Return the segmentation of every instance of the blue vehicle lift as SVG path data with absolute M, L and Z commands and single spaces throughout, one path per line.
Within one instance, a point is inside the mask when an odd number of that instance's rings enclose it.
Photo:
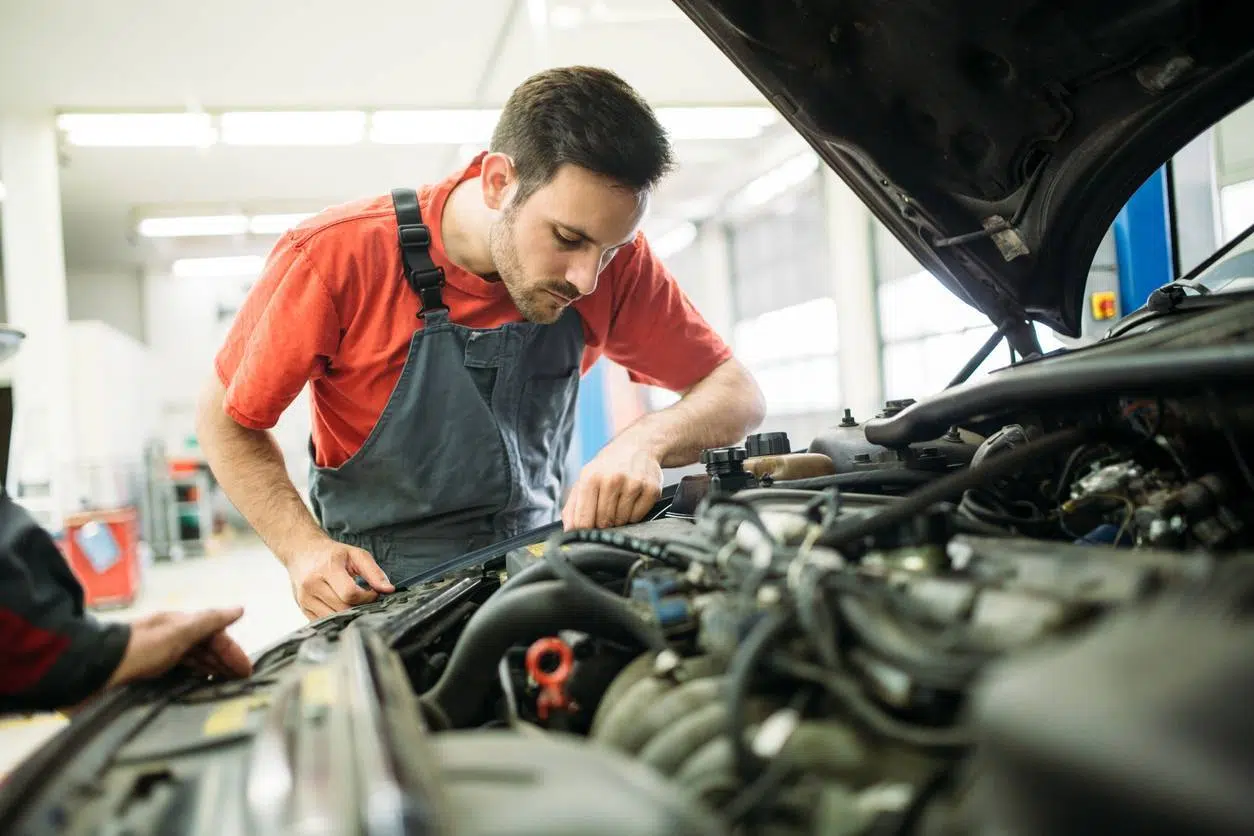
M 1168 173 L 1165 165 L 1148 178 L 1119 213 L 1114 224 L 1119 280 L 1118 291 L 1119 315 L 1123 316 L 1143 306 L 1152 292 L 1177 278 L 1173 242 Z

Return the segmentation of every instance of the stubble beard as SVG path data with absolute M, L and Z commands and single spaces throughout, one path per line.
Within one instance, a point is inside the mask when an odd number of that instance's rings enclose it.
M 563 312 L 552 297 L 539 287 L 529 287 L 515 244 L 513 212 L 508 212 L 492 228 L 489 234 L 489 249 L 498 275 L 521 315 L 529 322 L 546 325 L 555 323 Z

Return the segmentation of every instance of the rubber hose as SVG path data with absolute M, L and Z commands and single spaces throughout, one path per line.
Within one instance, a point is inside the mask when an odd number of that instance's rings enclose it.
M 626 575 L 634 564 L 641 559 L 640 555 L 607 547 L 595 548 L 584 547 L 571 552 L 568 556 L 571 563 L 580 571 L 586 573 L 605 572 Z M 498 596 L 519 587 L 539 582 L 557 579 L 557 575 L 553 567 L 546 561 L 542 560 L 528 566 L 506 581 L 497 592 Z
M 619 739 L 619 745 L 624 751 L 634 754 L 647 744 L 654 735 L 671 724 L 719 698 L 722 685 L 722 677 L 707 677 L 685 683 L 674 689 L 645 710 L 632 725 L 626 727 L 625 732 Z
M 857 471 L 805 479 L 777 481 L 773 484 L 778 489 L 817 490 L 833 487 L 844 488 L 867 488 L 884 486 L 902 488 L 916 487 L 931 482 L 944 475 L 937 472 L 897 468 Z
M 639 760 L 667 776 L 673 775 L 689 757 L 706 744 L 715 739 L 725 731 L 727 721 L 725 703 L 719 702 L 704 706 L 663 730 L 649 741 L 639 753 Z
M 546 581 L 517 589 L 514 593 L 478 610 L 467 624 L 438 682 L 419 698 L 423 703 L 433 703 L 448 720 L 451 727 L 460 728 L 475 722 L 496 683 L 498 659 L 512 646 L 528 643 L 563 630 L 575 630 L 628 643 L 641 643 L 639 624 L 630 612 L 604 606 L 600 600 L 581 594 L 561 581 Z
M 737 774 L 743 779 L 750 778 L 755 770 L 756 759 L 749 750 L 744 733 L 747 721 L 747 706 L 751 680 L 759 664 L 773 645 L 792 625 L 792 615 L 776 609 L 769 612 L 755 624 L 738 648 L 731 661 L 726 678 L 728 701 L 728 737 L 732 750 Z
M 829 535 L 819 541 L 824 545 L 837 548 L 908 520 L 939 502 L 959 498 L 968 490 L 1014 473 L 1036 460 L 1060 453 L 1087 441 L 1093 436 L 1093 431 L 1087 428 L 1071 428 L 1044 436 L 1021 446 L 988 458 L 976 466 L 941 477 L 877 514 L 858 518 L 838 527 Z

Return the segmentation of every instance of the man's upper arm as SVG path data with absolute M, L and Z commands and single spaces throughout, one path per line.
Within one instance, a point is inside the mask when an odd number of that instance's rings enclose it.
M 670 273 L 650 249 L 642 234 L 633 244 L 631 251 L 623 253 L 624 261 L 615 280 L 613 310 L 604 352 L 607 357 L 626 368 L 632 381 L 683 393 L 701 381 L 732 355 L 730 348 L 698 311 Z
M 317 376 L 337 348 L 341 324 L 334 299 L 310 255 L 289 233 L 275 246 L 262 273 L 238 313 L 215 360 L 215 370 L 225 389 L 223 404 L 225 412 L 241 425 L 254 429 L 270 429 L 311 377 Z

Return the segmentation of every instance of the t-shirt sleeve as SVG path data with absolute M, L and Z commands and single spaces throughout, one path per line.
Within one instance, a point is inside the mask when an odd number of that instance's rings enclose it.
M 616 269 L 613 309 L 604 350 L 605 356 L 626 369 L 632 382 L 660 387 L 675 392 L 687 391 L 733 355 L 731 349 L 697 310 L 669 271 L 650 249 L 643 235 L 639 235 L 628 250 L 622 253 L 623 264 Z
M 288 232 L 273 249 L 259 278 L 247 295 L 215 360 L 216 371 L 226 390 L 223 409 L 239 424 L 254 429 L 270 429 L 310 379 L 321 375 L 338 348 L 341 326 L 333 295 L 327 287 L 310 254 Z

